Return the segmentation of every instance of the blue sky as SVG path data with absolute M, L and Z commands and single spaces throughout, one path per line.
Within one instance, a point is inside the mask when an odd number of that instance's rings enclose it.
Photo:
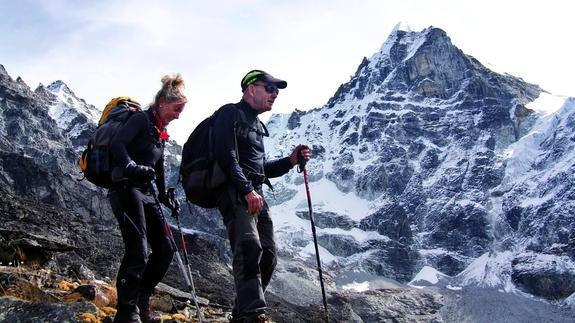
M 503 0 L 463 1 L 440 0 L 352 1 L 293 1 L 285 2 L 256 0 L 236 1 L 173 0 L 158 1 L 138 0 L 113 1 L 49 0 L 0 0 L 0 62 L 12 77 L 20 76 L 33 88 L 60 79 L 67 83 L 78 96 L 101 108 L 112 96 L 131 95 L 143 102 L 151 101 L 160 84 L 161 75 L 173 72 L 180 72 L 186 81 L 190 101 L 181 119 L 170 125 L 170 131 L 181 144 L 195 125 L 221 105 L 239 100 L 241 94 L 239 84 L 241 78 L 249 69 L 260 68 L 288 81 L 289 85 L 276 102 L 273 111 L 282 112 L 319 107 L 326 103 L 340 85 L 352 75 L 364 56 L 368 57 L 378 50 L 396 24 L 401 21 L 408 23 L 416 31 L 431 25 L 445 29 L 454 44 L 483 63 L 537 84 L 555 94 L 575 96 L 573 53 L 575 28 L 572 22 L 575 5 L 565 0 L 531 1 Z

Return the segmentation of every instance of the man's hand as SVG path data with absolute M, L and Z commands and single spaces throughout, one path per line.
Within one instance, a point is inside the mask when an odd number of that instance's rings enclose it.
M 305 161 L 308 161 L 311 157 L 311 152 L 308 146 L 300 144 L 301 145 L 296 146 L 292 152 L 290 156 L 290 161 L 293 167 L 299 163 L 298 156 L 299 155 L 301 155 Z
M 247 201 L 248 207 L 247 212 L 253 215 L 258 215 L 261 211 L 263 209 L 263 205 L 264 201 L 263 197 L 253 190 L 252 191 L 244 196 L 245 200 Z

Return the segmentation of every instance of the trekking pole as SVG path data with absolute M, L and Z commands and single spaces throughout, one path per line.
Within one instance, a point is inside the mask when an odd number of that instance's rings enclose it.
M 184 263 L 187 268 L 187 272 L 189 275 L 189 288 L 191 285 L 191 291 L 200 322 L 203 322 L 203 320 L 199 306 L 197 300 L 197 296 L 193 280 L 191 267 L 188 256 L 187 249 L 183 232 L 179 216 L 180 205 L 175 196 L 175 188 L 169 188 L 167 192 L 168 197 L 172 202 L 174 207 L 172 210 L 172 215 L 176 220 L 179 232 L 180 232 L 180 238 L 182 246 L 183 255 Z
M 170 242 L 172 248 L 175 252 L 175 254 L 178 266 L 184 277 L 189 291 L 195 304 L 197 310 L 198 318 L 201 323 L 205 322 L 201 313 L 199 310 L 199 304 L 198 306 L 197 296 L 193 287 L 193 281 L 190 273 L 187 272 L 183 262 L 180 250 L 178 248 L 168 223 L 165 218 L 164 214 L 152 183 L 150 183 L 150 188 L 153 196 L 158 207 L 160 211 L 161 219 L 164 231 Z
M 329 322 L 328 308 L 324 285 L 320 258 L 318 245 L 317 238 L 313 216 L 312 208 L 311 197 L 308 181 L 306 165 L 306 161 L 299 150 L 297 156 L 298 158 L 299 172 L 303 172 L 307 198 L 309 212 L 309 216 L 310 220 L 315 249 L 319 275 L 320 284 L 322 293 L 325 316 L 326 323 Z

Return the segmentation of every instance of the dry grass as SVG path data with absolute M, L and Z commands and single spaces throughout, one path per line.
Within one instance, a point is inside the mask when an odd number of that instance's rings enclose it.
M 113 284 L 109 284 L 102 281 L 83 281 L 79 280 L 71 281 L 66 279 L 58 278 L 49 271 L 35 268 L 27 268 L 23 266 L 13 267 L 0 266 L 0 274 L 4 274 L 4 278 L 0 283 L 0 296 L 10 296 L 15 298 L 32 302 L 45 303 L 90 301 L 97 307 L 98 313 L 85 312 L 80 314 L 76 317 L 77 321 L 85 323 L 100 323 L 116 315 L 117 292 Z M 163 321 L 190 322 L 197 322 L 196 310 L 188 304 L 176 314 L 164 314 L 174 309 L 174 301 L 169 295 L 157 294 L 151 298 L 151 308 L 161 312 Z M 204 308 L 203 313 L 209 321 L 220 322 L 228 321 L 221 318 L 225 315 L 221 309 L 213 308 Z M 91 285 L 95 287 L 96 293 L 93 300 L 87 299 L 76 289 L 83 285 Z
M 100 318 L 95 316 L 94 314 L 86 312 L 79 315 L 78 320 L 79 322 L 86 323 L 100 323 L 103 321 Z
M 44 286 L 48 279 L 49 271 L 34 269 L 28 269 L 22 266 L 14 267 L 0 267 L 0 272 L 6 274 L 6 278 L 0 288 L 0 295 L 5 296 L 9 296 L 33 302 L 45 302 L 50 303 L 58 301 L 58 298 L 44 291 Z
M 79 285 L 79 283 L 70 282 L 65 280 L 60 280 L 62 281 L 58 282 L 57 287 L 58 288 L 64 291 L 72 291 L 78 287 Z

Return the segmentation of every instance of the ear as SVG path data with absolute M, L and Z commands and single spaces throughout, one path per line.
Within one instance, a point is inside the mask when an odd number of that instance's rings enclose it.
M 165 104 L 165 99 L 164 97 L 160 97 L 159 99 L 158 106 L 161 107 Z

